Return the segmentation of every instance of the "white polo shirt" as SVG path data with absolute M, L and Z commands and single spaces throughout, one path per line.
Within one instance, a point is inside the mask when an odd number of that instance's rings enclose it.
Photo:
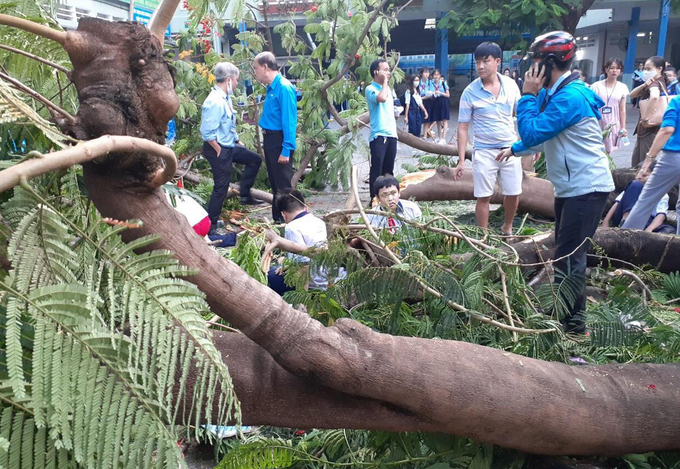
M 327 243 L 327 234 L 325 222 L 308 212 L 303 212 L 285 226 L 285 232 L 284 236 L 287 240 L 310 247 L 321 247 Z M 327 289 L 328 285 L 328 280 L 324 271 L 313 266 L 310 266 L 310 289 L 323 290 Z M 287 256 L 296 263 L 305 264 L 310 263 L 310 258 L 299 254 L 288 253 Z
M 501 83 L 500 91 L 496 99 L 490 91 L 484 88 L 481 78 L 477 78 L 465 88 L 460 100 L 458 123 L 466 123 L 472 121 L 472 133 L 475 149 L 497 149 L 509 147 L 519 139 L 516 130 L 514 114 L 521 94 L 516 82 L 511 78 L 497 73 Z

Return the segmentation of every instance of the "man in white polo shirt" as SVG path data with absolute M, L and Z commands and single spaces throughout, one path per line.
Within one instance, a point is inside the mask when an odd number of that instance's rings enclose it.
M 511 235 L 513 221 L 516 213 L 521 192 L 523 172 L 521 166 L 521 159 L 517 158 L 502 162 L 497 162 L 496 157 L 501 149 L 510 147 L 518 139 L 514 119 L 517 103 L 521 96 L 520 90 L 512 78 L 501 75 L 498 71 L 501 62 L 502 50 L 498 44 L 491 42 L 484 42 L 478 46 L 475 52 L 475 65 L 479 77 L 467 86 L 460 99 L 457 139 L 459 155 L 464 155 L 469 135 L 469 122 L 473 121 L 474 152 L 472 165 L 473 171 L 474 195 L 477 199 L 475 211 L 478 225 L 483 228 L 488 227 L 490 197 L 494 194 L 496 179 L 500 178 L 501 191 L 504 196 L 505 219 L 501 230 L 504 235 Z M 460 178 L 465 168 L 465 158 L 461 157 L 454 173 L 454 179 Z

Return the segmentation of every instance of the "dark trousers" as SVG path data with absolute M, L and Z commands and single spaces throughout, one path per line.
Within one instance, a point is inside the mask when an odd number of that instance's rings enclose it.
M 376 179 L 380 176 L 386 174 L 393 174 L 397 148 L 397 139 L 393 137 L 387 137 L 379 136 L 372 140 L 369 144 L 371 156 L 370 164 L 369 185 L 371 201 L 376 194 L 373 186 Z
M 569 285 L 561 286 L 560 295 L 567 307 L 567 315 L 562 321 L 566 332 L 585 333 L 585 317 L 586 301 L 585 288 L 586 280 L 587 252 L 590 246 L 588 241 L 575 252 L 576 248 L 587 238 L 592 238 L 601 219 L 609 193 L 594 192 L 579 196 L 564 198 L 555 198 L 555 249 L 554 260 L 574 253 L 565 259 L 557 261 L 553 265 L 555 269 L 555 282 L 560 285 L 567 277 Z
M 216 224 L 222 211 L 224 201 L 228 192 L 233 167 L 233 163 L 244 164 L 245 168 L 240 183 L 240 193 L 242 197 L 249 197 L 251 189 L 255 181 L 260 166 L 262 162 L 261 158 L 255 153 L 241 146 L 236 146 L 232 148 L 222 147 L 219 156 L 210 144 L 204 141 L 203 150 L 203 155 L 210 164 L 214 182 L 214 188 L 208 206 L 208 214 L 211 221 L 212 225 Z
M 281 296 L 282 296 L 288 291 L 292 291 L 296 289 L 285 284 L 284 275 L 282 274 L 277 274 L 276 271 L 279 266 L 275 266 L 271 267 L 268 273 L 268 285 L 270 288 Z
M 274 198 L 272 206 L 272 215 L 275 222 L 280 223 L 284 221 L 280 211 L 276 208 L 278 194 L 284 191 L 292 188 L 291 181 L 293 172 L 292 167 L 293 154 L 292 151 L 287 163 L 283 164 L 278 162 L 279 157 L 283 149 L 283 131 L 265 131 L 263 142 L 263 147 L 268 176 Z

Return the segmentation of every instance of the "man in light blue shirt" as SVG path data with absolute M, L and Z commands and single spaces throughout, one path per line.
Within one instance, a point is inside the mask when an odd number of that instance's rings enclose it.
M 211 222 L 211 234 L 215 234 L 218 220 L 222 211 L 222 207 L 228 191 L 231 178 L 233 163 L 243 164 L 246 166 L 240 182 L 241 203 L 255 205 L 261 203 L 251 197 L 250 192 L 261 164 L 261 158 L 255 153 L 240 145 L 236 128 L 236 115 L 231 102 L 232 91 L 238 84 L 239 71 L 234 65 L 228 62 L 221 62 L 216 65 L 214 71 L 216 84 L 202 105 L 202 116 L 200 132 L 204 141 L 203 148 L 203 155 L 210 164 L 214 181 L 214 188 L 208 206 L 208 212 Z
M 281 224 L 284 220 L 281 213 L 278 209 L 277 198 L 280 193 L 291 189 L 292 167 L 292 159 L 296 144 L 297 120 L 297 101 L 295 87 L 285 78 L 281 76 L 275 56 L 270 52 L 262 52 L 256 56 L 253 63 L 256 79 L 267 87 L 267 92 L 259 124 L 264 135 L 263 146 L 268 175 L 274 198 L 272 206 L 272 214 L 275 221 Z
M 370 119 L 370 133 L 369 144 L 371 155 L 369 181 L 371 201 L 377 195 L 373 187 L 376 179 L 380 176 L 386 174 L 393 174 L 397 148 L 397 130 L 394 112 L 394 100 L 389 86 L 390 72 L 389 64 L 383 59 L 377 59 L 370 65 L 370 73 L 374 81 L 366 87 L 366 97 Z
M 517 104 L 521 96 L 518 86 L 513 79 L 498 72 L 502 57 L 502 50 L 498 44 L 491 42 L 484 42 L 477 47 L 474 54 L 476 69 L 479 77 L 466 87 L 460 100 L 457 136 L 459 155 L 465 155 L 469 133 L 469 123 L 473 122 L 474 149 L 472 162 L 474 195 L 477 199 L 475 211 L 478 225 L 483 228 L 488 228 L 490 198 L 495 192 L 496 181 L 499 180 L 502 193 L 504 197 L 504 223 L 501 228 L 502 234 L 511 235 L 514 218 L 518 207 L 522 186 L 523 173 L 520 159 L 497 162 L 496 157 L 500 149 L 509 148 L 517 139 L 514 117 Z M 465 167 L 465 157 L 461 156 L 453 178 L 458 180 L 463 174 Z

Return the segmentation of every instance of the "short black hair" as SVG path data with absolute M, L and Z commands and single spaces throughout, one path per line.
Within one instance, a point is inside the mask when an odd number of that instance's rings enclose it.
M 495 59 L 502 57 L 502 50 L 500 46 L 496 43 L 487 41 L 482 43 L 475 49 L 474 56 L 475 60 L 481 59 L 485 59 L 490 56 Z
M 387 63 L 387 61 L 386 60 L 381 58 L 376 60 L 371 63 L 370 68 L 370 74 L 371 78 L 375 78 L 375 72 L 379 70 L 379 67 L 381 63 Z
M 384 174 L 386 175 L 379 176 L 375 181 L 373 185 L 374 192 L 377 196 L 380 190 L 384 188 L 395 186 L 399 192 L 399 183 L 397 179 L 393 175 L 389 174 Z
M 667 67 L 665 71 L 667 72 L 671 72 L 675 74 L 677 74 L 677 72 L 675 68 L 671 66 Z
M 564 71 L 570 70 L 573 62 L 573 58 L 566 61 L 552 60 L 556 69 L 559 71 Z M 578 70 L 580 74 L 580 70 L 576 69 L 577 70 Z M 547 60 L 551 60 L 550 58 Z
M 299 190 L 288 189 L 279 193 L 276 198 L 276 207 L 281 212 L 291 213 L 297 210 L 305 209 L 305 202 L 304 197 Z

